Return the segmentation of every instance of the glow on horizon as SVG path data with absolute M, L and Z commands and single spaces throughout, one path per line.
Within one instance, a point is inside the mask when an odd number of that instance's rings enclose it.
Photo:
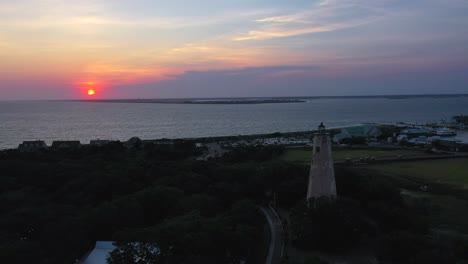
M 103 98 L 126 97 L 133 98 L 142 97 L 229 96 L 350 94 L 358 93 L 383 94 L 394 92 L 385 90 L 392 85 L 407 85 L 400 90 L 410 93 L 431 93 L 440 87 L 440 93 L 467 92 L 468 78 L 460 73 L 468 68 L 468 2 L 460 0 L 440 1 L 436 0 L 418 1 L 390 0 L 380 1 L 364 0 L 348 1 L 328 0 L 306 1 L 301 0 L 283 1 L 225 1 L 205 0 L 194 2 L 175 0 L 170 2 L 110 0 L 97 1 L 33 0 L 1 1 L 0 11 L 0 99 L 56 99 L 79 98 L 92 89 Z M 245 90 L 229 85 L 219 86 L 220 75 L 228 80 L 234 74 L 244 81 Z M 283 83 L 283 87 L 273 91 L 270 87 Z M 438 82 L 428 82 L 423 78 L 437 78 Z M 450 87 L 442 87 L 444 83 L 451 83 Z M 194 88 L 183 88 L 189 84 Z

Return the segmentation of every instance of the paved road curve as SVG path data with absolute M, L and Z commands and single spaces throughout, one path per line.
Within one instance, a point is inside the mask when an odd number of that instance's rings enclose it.
M 266 207 L 261 207 L 262 212 L 264 213 L 266 217 L 270 227 L 271 236 L 270 245 L 266 261 L 266 264 L 280 264 L 283 253 L 284 248 L 283 233 L 283 229 L 281 221 L 275 211 L 270 206 Z

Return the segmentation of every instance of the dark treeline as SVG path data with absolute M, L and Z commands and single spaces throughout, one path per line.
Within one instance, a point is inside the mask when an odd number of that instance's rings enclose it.
M 234 151 L 221 160 L 211 161 L 197 161 L 193 158 L 201 153 L 194 145 L 181 141 L 171 145 L 157 145 L 147 144 L 127 149 L 118 141 L 103 147 L 85 147 L 73 150 L 53 150 L 31 153 L 21 153 L 13 150 L 0 153 L 0 263 L 72 263 L 94 247 L 96 240 L 155 243 L 160 251 L 157 255 L 161 263 L 238 263 L 242 259 L 254 264 L 261 257 L 262 238 L 266 222 L 257 205 L 268 199 L 268 194 L 295 170 L 286 164 L 270 162 L 272 158 L 281 153 L 281 148 L 271 147 Z M 121 244 L 122 248 L 129 245 Z
M 73 263 L 94 247 L 95 241 L 102 240 L 118 241 L 118 247 L 109 258 L 111 264 L 131 263 L 138 252 L 150 258 L 149 263 L 189 264 L 194 263 L 239 263 L 242 259 L 249 263 L 263 263 L 268 240 L 264 235 L 266 222 L 257 206 L 270 202 L 275 195 L 277 206 L 291 210 L 290 241 L 299 248 L 343 253 L 353 249 L 355 245 L 367 240 L 374 241 L 376 255 L 383 263 L 454 263 L 467 258 L 464 241 L 437 241 L 429 236 L 429 226 L 424 217 L 425 206 L 408 205 L 403 199 L 396 183 L 374 175 L 359 174 L 347 169 L 336 167 L 337 188 L 340 196 L 336 201 L 318 200 L 313 207 L 307 207 L 305 201 L 309 166 L 281 161 L 278 157 L 285 150 L 276 146 L 243 146 L 233 149 L 221 159 L 205 161 L 194 160 L 202 151 L 191 143 L 179 141 L 172 145 L 135 144 L 132 148 L 126 148 L 118 141 L 102 147 L 86 146 L 80 149 L 29 153 L 21 153 L 13 150 L 0 153 L 0 263 Z

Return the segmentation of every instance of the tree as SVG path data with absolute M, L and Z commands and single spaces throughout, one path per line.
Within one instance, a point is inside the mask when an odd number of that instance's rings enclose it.
M 346 138 L 341 141 L 341 143 L 345 144 L 354 145 L 362 145 L 366 144 L 366 138 L 364 137 L 354 137 L 350 138 Z
M 159 264 L 163 262 L 161 251 L 159 247 L 154 243 L 132 242 L 124 242 L 122 243 L 117 243 L 114 245 L 118 246 L 110 253 L 106 259 L 108 264 Z
M 291 220 L 292 241 L 297 247 L 307 249 L 317 249 L 332 252 L 341 252 L 351 248 L 355 243 L 359 241 L 362 235 L 372 231 L 372 227 L 366 220 L 358 206 L 354 201 L 341 198 L 333 199 L 325 197 L 309 200 L 309 207 L 303 202 L 294 207 L 290 218 Z

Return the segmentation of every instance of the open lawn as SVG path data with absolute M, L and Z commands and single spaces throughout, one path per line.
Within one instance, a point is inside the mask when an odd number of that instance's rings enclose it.
M 408 197 L 408 201 L 425 200 L 429 201 L 430 206 L 428 212 L 428 216 L 433 227 L 440 233 L 453 234 L 468 233 L 468 200 L 464 199 L 465 195 L 459 192 L 466 192 L 468 189 L 468 158 L 457 158 L 455 159 L 431 160 L 394 162 L 383 164 L 375 164 L 362 166 L 363 169 L 374 171 L 380 175 L 391 177 L 400 181 L 409 180 L 413 179 L 421 182 L 425 182 L 429 187 L 427 192 L 414 191 L 403 190 L 402 194 Z M 445 189 L 434 192 L 432 188 L 434 184 L 430 183 L 445 184 L 461 190 L 457 191 L 454 189 Z
M 430 201 L 428 210 L 427 211 L 432 227 L 442 232 L 447 231 L 451 232 L 468 234 L 468 202 L 464 199 L 462 199 L 448 195 L 439 195 L 426 192 L 417 192 L 405 190 L 401 193 L 406 197 L 408 202 L 423 201 Z M 423 204 L 428 204 L 428 203 L 423 202 Z
M 368 149 L 366 150 L 338 150 L 333 152 L 334 158 L 336 160 L 345 160 L 348 158 L 353 159 L 357 159 L 367 157 L 383 158 L 398 157 L 399 155 L 408 156 L 419 156 L 430 155 L 423 151 L 417 150 L 378 150 Z M 299 162 L 310 162 L 312 153 L 312 149 L 289 149 L 282 155 L 281 159 L 288 161 Z
M 429 160 L 405 162 L 395 162 L 383 164 L 375 164 L 366 166 L 366 168 L 377 171 L 379 173 L 391 176 L 400 176 L 409 177 L 431 182 L 451 184 L 464 188 L 468 188 L 468 158 L 459 158 L 457 159 Z

